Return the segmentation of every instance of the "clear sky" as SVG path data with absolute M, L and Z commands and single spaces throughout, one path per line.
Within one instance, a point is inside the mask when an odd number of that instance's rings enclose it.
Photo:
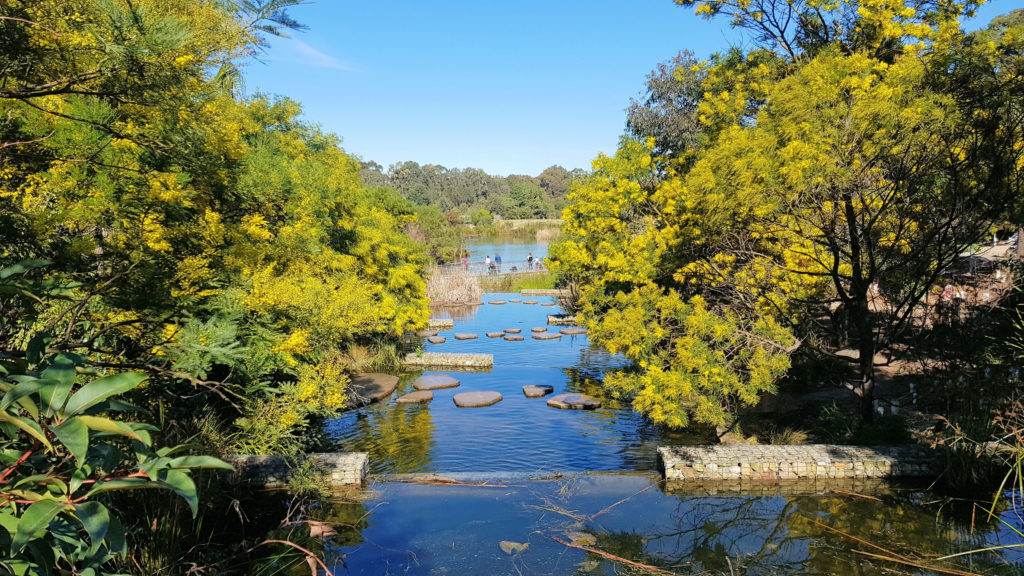
M 405 160 L 456 168 L 479 168 L 493 175 L 538 174 L 550 165 L 587 169 L 598 152 L 612 154 L 624 129 L 625 107 L 642 91 L 645 77 L 656 65 L 686 48 L 702 58 L 733 45 L 745 46 L 742 34 L 729 28 L 725 17 L 707 21 L 668 0 L 317 0 L 289 11 L 310 30 L 294 33 L 290 39 L 272 38 L 268 52 L 245 69 L 246 90 L 287 96 L 303 104 L 306 119 L 341 137 L 347 153 L 387 166 Z M 987 22 L 992 16 L 1024 6 L 1024 0 L 996 0 L 981 10 L 975 21 Z

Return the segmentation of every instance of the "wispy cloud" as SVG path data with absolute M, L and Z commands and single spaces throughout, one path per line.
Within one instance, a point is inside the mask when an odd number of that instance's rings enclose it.
M 293 62 L 313 67 L 355 72 L 357 70 L 345 64 L 336 58 L 292 37 L 288 43 L 294 48 L 295 55 L 286 59 Z

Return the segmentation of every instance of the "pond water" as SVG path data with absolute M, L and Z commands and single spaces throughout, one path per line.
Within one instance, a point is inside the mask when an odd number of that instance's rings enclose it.
M 895 564 L 870 557 L 900 555 L 925 566 L 935 557 L 989 545 L 1020 541 L 997 523 L 971 523 L 937 513 L 939 507 L 923 503 L 920 490 L 890 488 L 868 497 L 852 492 L 820 493 L 717 494 L 667 491 L 653 474 L 616 475 L 574 475 L 548 480 L 490 479 L 487 487 L 443 486 L 390 482 L 374 485 L 359 502 L 325 504 L 318 517 L 345 528 L 325 546 L 326 560 L 336 574 L 499 575 L 602 575 L 646 573 L 604 556 L 565 545 L 566 541 L 675 574 L 932 574 L 927 567 Z M 1020 559 L 1019 553 L 1005 557 L 993 552 L 960 559 L 956 565 L 967 573 L 1014 574 L 1020 571 L 1002 561 Z M 530 545 L 517 552 L 509 554 L 500 547 L 502 542 Z
M 373 485 L 348 500 L 318 503 L 312 514 L 340 531 L 322 544 L 334 574 L 506 574 L 601 575 L 645 573 L 609 555 L 676 574 L 931 574 L 935 557 L 980 547 L 1021 543 L 1022 518 L 1005 511 L 1000 522 L 985 522 L 983 511 L 971 512 L 970 504 L 942 499 L 918 487 L 889 484 L 824 486 L 797 489 L 762 486 L 757 493 L 734 491 L 725 486 L 683 491 L 667 488 L 655 471 L 657 445 L 709 443 L 708 433 L 670 431 L 653 425 L 601 391 L 600 380 L 607 371 L 628 366 L 624 358 L 590 347 L 586 335 L 543 341 L 530 339 L 530 328 L 547 326 L 546 315 L 560 312 L 559 307 L 511 303 L 435 311 L 435 317 L 453 317 L 456 329 L 441 332 L 449 341 L 438 345 L 423 343 L 423 351 L 492 353 L 495 367 L 488 372 L 427 371 L 453 375 L 462 381 L 458 388 L 435 391 L 433 403 L 397 406 L 393 399 L 347 414 L 328 423 L 327 432 L 341 451 L 369 451 Z M 547 407 L 544 398 L 526 399 L 521 390 L 526 384 L 549 384 L 558 392 L 583 392 L 601 398 L 605 405 L 594 411 L 565 411 Z M 967 573 L 1022 574 L 1022 553 L 1011 551 L 969 555 L 956 560 L 956 566 Z M 455 393 L 473 390 L 501 391 L 504 400 L 488 408 L 458 409 L 451 400 Z M 430 485 L 408 482 L 404 473 L 435 473 L 487 486 Z M 525 341 L 515 342 L 486 338 L 485 332 L 521 327 Z M 530 546 L 510 555 L 501 549 L 500 541 Z M 403 376 L 398 393 L 410 392 L 415 373 Z M 478 340 L 455 341 L 453 332 L 477 332 Z M 903 555 L 913 564 L 897 564 L 878 557 Z M 521 298 L 513 294 L 486 294 L 484 300 Z M 554 538 L 602 552 L 589 552 L 568 546 Z
M 558 340 L 541 341 L 530 338 L 531 327 L 546 327 L 554 333 L 562 327 L 547 326 L 547 315 L 562 312 L 557 306 L 541 306 L 542 302 L 554 302 L 553 297 L 537 297 L 538 304 L 483 305 L 435 312 L 436 317 L 455 317 L 455 329 L 439 332 L 448 339 L 444 344 L 423 344 L 424 352 L 493 353 L 494 369 L 480 373 L 429 371 L 425 374 L 448 374 L 460 379 L 460 387 L 434 391 L 434 400 L 428 404 L 398 405 L 393 400 L 345 414 L 327 423 L 327 433 L 341 451 L 368 451 L 373 473 L 444 472 L 516 472 L 545 473 L 553 471 L 609 470 L 654 470 L 657 464 L 656 449 L 659 445 L 706 443 L 712 439 L 708 431 L 677 432 L 652 425 L 624 403 L 604 395 L 599 382 L 607 370 L 627 366 L 626 359 L 589 346 L 587 336 L 564 336 Z M 521 387 L 534 384 L 553 385 L 554 393 L 581 392 L 601 398 L 604 406 L 594 411 L 568 411 L 547 407 L 545 398 L 525 398 Z M 472 409 L 455 407 L 452 398 L 457 392 L 497 390 L 504 399 L 491 407 Z M 499 332 L 506 328 L 521 328 L 524 339 L 521 343 L 489 338 L 484 333 Z M 403 375 L 396 396 L 412 390 L 412 381 L 424 372 Z M 454 340 L 453 332 L 471 332 L 479 335 L 478 340 Z M 521 298 L 514 294 L 486 294 L 484 300 Z

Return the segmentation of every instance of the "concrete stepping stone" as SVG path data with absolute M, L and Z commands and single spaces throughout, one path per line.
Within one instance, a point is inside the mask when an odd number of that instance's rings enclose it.
M 522 332 L 521 328 L 507 328 L 503 330 L 505 331 L 504 332 L 508 334 L 518 334 Z
M 453 319 L 449 318 L 430 318 L 428 321 L 428 329 L 452 329 L 454 325 Z
M 538 398 L 553 393 L 554 389 L 552 386 L 546 385 L 527 385 L 522 387 L 525 396 L 529 398 Z
M 522 299 L 517 298 L 515 299 L 509 299 L 509 302 L 512 303 L 521 303 L 522 301 Z
M 455 333 L 453 337 L 457 340 L 466 340 L 477 339 L 478 335 L 474 333 Z
M 506 304 L 506 300 L 492 300 L 487 302 L 489 303 L 487 304 L 496 305 L 502 305 Z
M 554 302 L 545 302 L 540 304 L 542 305 L 540 306 L 554 306 L 558 303 Z
M 417 336 L 423 338 L 436 336 L 439 330 L 433 329 L 420 330 L 422 331 L 417 332 Z
M 545 332 L 541 333 L 536 333 L 532 334 L 532 339 L 543 340 L 549 340 L 560 339 L 562 335 L 558 333 L 550 333 Z
M 344 408 L 348 409 L 365 406 L 390 396 L 397 387 L 399 378 L 393 375 L 377 373 L 361 373 L 352 375 L 348 388 L 348 400 Z
M 504 336 L 504 340 L 509 341 L 523 341 L 524 337 L 520 335 L 516 334 L 507 334 Z
M 499 338 L 504 336 L 506 332 L 487 332 L 486 335 L 489 338 Z
M 433 400 L 433 392 L 429 390 L 419 390 L 403 395 L 396 399 L 396 403 L 401 404 L 406 404 L 425 403 Z
M 432 336 L 427 338 L 427 341 L 433 344 L 439 344 L 444 343 L 446 342 L 446 338 L 441 336 Z
M 601 407 L 601 401 L 585 394 L 575 393 L 566 393 L 553 396 L 547 400 L 547 405 L 558 409 L 575 410 L 592 410 Z
M 434 375 L 425 375 L 421 376 L 414 381 L 413 386 L 416 390 L 426 391 L 458 387 L 460 385 L 460 381 L 450 376 L 441 374 Z
M 572 328 L 565 328 L 560 330 L 560 333 L 566 335 L 584 335 L 588 334 L 588 330 L 586 328 L 574 327 Z
M 538 301 L 536 300 L 523 300 L 523 302 L 522 303 L 526 305 L 534 305 L 538 303 Z
M 535 333 L 547 332 L 547 328 L 545 327 L 534 327 L 530 329 L 532 330 L 531 331 Z
M 459 407 L 467 408 L 476 407 L 483 407 L 495 404 L 502 400 L 502 396 L 499 392 L 493 391 L 474 391 L 460 393 L 453 396 L 454 403 Z

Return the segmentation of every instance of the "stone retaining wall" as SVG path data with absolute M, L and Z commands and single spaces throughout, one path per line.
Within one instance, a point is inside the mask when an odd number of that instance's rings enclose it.
M 717 446 L 659 447 L 659 459 L 666 479 L 671 481 L 700 480 L 774 481 L 783 480 L 854 479 L 936 476 L 940 471 L 941 462 L 934 451 L 922 446 L 891 446 L 873 447 L 830 445 L 803 445 Z
M 274 455 L 246 456 L 232 456 L 224 459 L 234 465 L 239 475 L 252 485 L 270 488 L 278 488 L 286 486 L 291 470 L 305 458 L 314 458 L 326 474 L 329 487 L 334 488 L 361 486 L 364 482 L 368 472 L 368 453 L 360 452 L 356 453 L 315 453 L 293 457 Z
M 422 353 L 408 353 L 404 360 L 406 366 L 421 368 L 453 368 L 476 369 L 488 369 L 493 367 L 493 354 L 471 353 L 441 353 L 426 352 Z

